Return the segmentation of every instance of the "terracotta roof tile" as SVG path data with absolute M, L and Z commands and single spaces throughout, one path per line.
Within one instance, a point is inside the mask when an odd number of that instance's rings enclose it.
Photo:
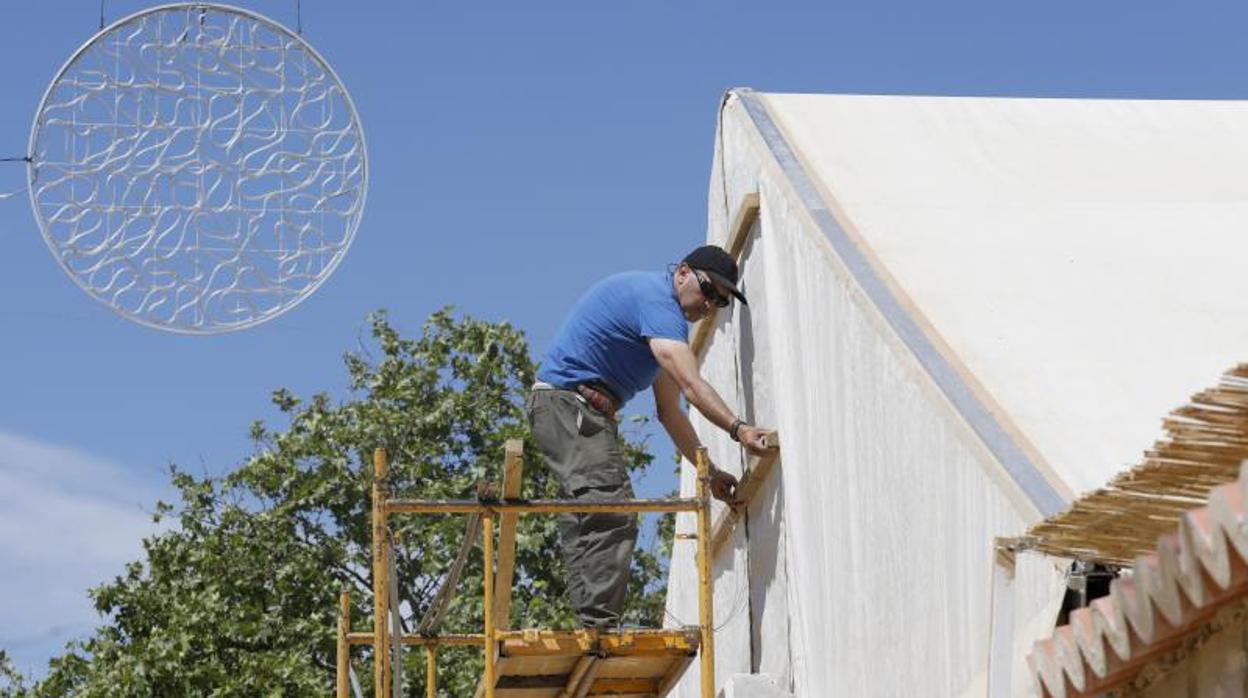
M 1132 678 L 1148 663 L 1206 624 L 1219 608 L 1248 595 L 1248 512 L 1245 508 L 1248 492 L 1248 461 L 1242 463 L 1238 481 L 1214 488 L 1205 505 L 1181 514 L 1177 531 L 1160 537 L 1153 552 L 1137 557 L 1130 572 L 1112 582 L 1109 595 L 1071 613 L 1069 624 L 1056 629 L 1050 638 L 1037 642 L 1027 661 L 1043 695 L 1058 698 L 1099 694 Z

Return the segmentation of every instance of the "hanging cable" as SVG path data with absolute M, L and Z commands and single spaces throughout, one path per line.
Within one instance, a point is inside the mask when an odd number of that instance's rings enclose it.
M 721 181 L 721 192 L 723 204 L 725 226 L 730 225 L 731 217 L 728 200 L 728 185 L 726 177 L 726 168 L 724 142 L 724 112 L 733 91 L 729 90 L 723 94 L 717 116 L 718 117 L 717 140 Z
M 104 0 L 100 0 L 99 28 L 101 30 L 103 30 L 105 26 L 105 21 Z
M 297 22 L 297 34 L 302 35 L 301 5 L 301 0 L 296 0 Z
M 718 632 L 732 623 L 740 616 L 741 612 L 748 608 L 748 581 L 743 581 L 739 575 L 738 580 L 734 587 L 732 600 L 729 604 L 729 611 L 724 618 L 713 627 L 713 632 Z M 696 623 L 688 623 L 669 610 L 665 606 L 664 615 L 678 626 L 685 627 L 696 625 Z M 744 598 L 747 603 L 742 603 Z

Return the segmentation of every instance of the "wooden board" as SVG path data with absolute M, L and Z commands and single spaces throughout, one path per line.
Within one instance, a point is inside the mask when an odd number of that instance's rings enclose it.
M 760 200 L 758 192 L 751 192 L 743 197 L 730 225 L 726 251 L 739 263 L 750 231 L 759 216 Z M 703 351 L 707 345 L 715 324 L 718 309 L 713 307 L 707 316 L 694 325 L 690 346 L 697 357 L 701 360 Z
M 495 590 L 496 594 L 494 609 L 496 629 L 505 630 L 509 627 L 512 590 L 515 564 L 515 551 L 518 515 L 514 513 L 503 513 L 500 518 Z M 520 498 L 523 470 L 523 441 L 517 439 L 507 440 L 505 447 L 505 460 L 503 470 L 503 489 L 502 496 L 506 501 Z
M 740 481 L 736 490 L 737 503 L 722 510 L 713 523 L 712 528 L 711 544 L 712 556 L 730 539 L 733 530 L 740 517 L 742 510 L 747 510 L 756 495 L 767 481 L 780 455 L 780 447 L 778 431 L 767 432 L 766 438 L 768 449 L 766 453 L 756 456 L 751 456 L 747 468 Z
M 697 652 L 698 633 L 696 628 L 607 632 L 595 637 L 582 632 L 566 631 L 528 631 L 521 637 L 511 637 L 499 643 L 495 691 L 496 698 L 577 698 L 581 696 L 620 696 L 653 697 L 664 696 L 674 686 Z M 483 686 L 478 686 L 478 695 L 483 695 Z
M 514 657 L 502 657 L 499 662 L 506 665 L 506 674 L 513 676 L 569 675 L 572 671 L 580 657 L 573 655 L 540 655 L 538 656 Z
M 600 662 L 601 666 L 597 673 L 597 678 L 628 678 L 662 676 L 670 669 L 675 659 L 671 655 L 637 655 L 618 657 L 611 657 Z

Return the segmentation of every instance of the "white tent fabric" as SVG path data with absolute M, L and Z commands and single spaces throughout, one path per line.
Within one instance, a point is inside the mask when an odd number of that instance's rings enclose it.
M 1159 418 L 1235 360 L 1248 341 L 1248 323 L 1234 321 L 1248 301 L 1248 276 L 1236 268 L 1248 243 L 1248 103 L 1172 102 L 758 94 L 739 90 L 724 102 L 711 180 L 708 240 L 723 244 L 736 207 L 746 194 L 758 192 L 762 211 L 742 258 L 743 285 L 752 305 L 719 316 L 703 365 L 704 375 L 751 421 L 780 429 L 783 453 L 778 475 L 753 506 L 731 549 L 716 559 L 717 680 L 741 673 L 771 673 L 797 695 L 986 695 L 989 669 L 994 537 L 1014 535 L 1133 462 L 1159 433 Z M 1011 682 L 1001 694 L 1026 693 L 1025 649 L 1050 629 L 1063 584 L 1057 561 L 1024 555 L 1005 603 L 1013 620 L 1003 641 L 1016 670 L 991 672 Z M 672 625 L 697 618 L 693 542 L 678 541 L 673 556 L 668 605 Z M 698 429 L 718 465 L 740 472 L 741 455 L 726 435 L 700 421 Z M 680 696 L 696 696 L 696 664 L 679 686 Z M 681 490 L 692 493 L 692 471 L 686 466 Z M 693 532 L 692 520 L 681 515 L 678 531 Z

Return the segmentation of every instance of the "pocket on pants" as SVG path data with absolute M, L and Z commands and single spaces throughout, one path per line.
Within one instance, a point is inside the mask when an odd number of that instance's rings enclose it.
M 553 391 L 537 398 L 531 412 L 535 438 L 559 480 L 562 490 L 570 493 L 585 487 L 617 486 L 628 479 L 621 451 L 616 441 L 615 423 L 594 410 L 568 391 Z
M 604 421 L 605 416 L 599 414 L 589 406 L 578 398 L 577 403 L 578 408 L 577 413 L 577 431 L 583 437 L 593 437 L 599 434 L 607 428 Z

